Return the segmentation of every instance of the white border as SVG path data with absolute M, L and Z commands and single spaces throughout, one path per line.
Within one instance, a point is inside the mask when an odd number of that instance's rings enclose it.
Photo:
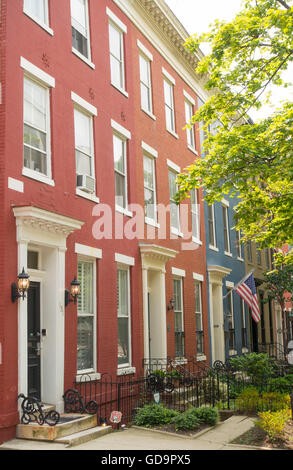
M 106 13 L 109 18 L 122 32 L 127 33 L 127 26 L 111 11 L 107 6 L 106 8 Z
M 163 66 L 162 68 L 162 72 L 165 78 L 170 82 L 171 82 L 172 85 L 176 85 L 176 81 Z
M 11 177 L 8 177 L 8 188 L 15 191 L 23 193 L 24 191 L 24 184 L 22 181 L 15 179 Z
M 77 243 L 75 243 L 75 253 L 80 255 L 87 256 L 92 258 L 101 259 L 102 257 L 102 250 L 97 248 Z
M 74 92 L 71 92 L 71 98 L 74 103 L 79 106 L 84 110 L 94 116 L 97 116 L 98 112 L 96 107 L 89 103 Z
M 139 39 L 137 39 L 137 45 L 140 51 L 141 52 L 151 61 L 153 61 L 153 56 L 149 50 L 143 45 Z
M 129 131 L 118 123 L 112 119 L 111 120 L 111 125 L 112 129 L 116 131 L 116 132 L 122 136 L 127 139 L 131 139 L 131 132 Z
M 201 282 L 204 282 L 204 276 L 201 274 L 193 272 L 193 279 Z
M 115 253 L 115 262 L 125 265 L 130 266 L 134 266 L 135 264 L 135 259 L 132 257 L 124 255 L 119 253 Z
M 166 162 L 167 160 L 167 166 L 173 170 L 178 173 L 181 173 L 181 169 L 178 165 L 171 161 L 172 160 L 167 159 Z
M 142 149 L 148 154 L 155 158 L 158 158 L 158 151 L 157 151 L 149 145 L 143 141 L 142 140 L 141 145 Z
M 171 269 L 172 275 L 180 277 L 185 277 L 186 275 L 186 271 L 178 268 L 172 267 Z
M 48 33 L 53 36 L 54 34 L 53 30 L 51 29 L 49 25 L 49 20 L 47 25 L 47 23 L 45 23 L 35 16 L 28 10 L 25 7 L 25 5 L 23 5 L 23 13 L 29 17 L 31 19 L 37 24 L 41 27 Z M 48 9 L 48 3 L 47 1 L 45 6 L 46 10 L 46 14 L 47 18 L 49 18 Z
M 189 94 L 189 93 L 184 90 L 183 89 L 184 98 L 185 96 L 186 100 L 190 102 L 190 105 L 191 103 L 194 107 L 196 103 L 195 104 L 195 99 L 192 98 Z
M 233 289 L 234 287 L 234 282 L 230 281 L 226 281 L 225 283 L 226 287 L 231 288 Z
M 36 78 L 40 81 L 47 86 L 55 88 L 55 78 L 54 78 L 33 64 L 23 57 L 21 55 L 20 60 L 20 64 L 21 68 L 25 70 L 25 71 L 36 79 Z

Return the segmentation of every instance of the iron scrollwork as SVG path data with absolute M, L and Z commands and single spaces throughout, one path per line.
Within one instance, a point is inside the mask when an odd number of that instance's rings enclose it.
M 42 425 L 45 423 L 49 425 L 49 426 L 53 426 L 57 425 L 60 419 L 60 414 L 55 410 L 51 410 L 46 413 L 43 412 L 43 406 L 38 398 L 32 397 L 27 397 L 23 394 L 20 394 L 17 399 L 23 398 L 21 406 L 22 412 L 21 420 L 21 424 L 38 423 L 36 424 Z
M 92 415 L 96 414 L 98 410 L 98 405 L 96 401 L 92 400 L 89 401 L 85 404 L 82 397 L 76 389 L 67 389 L 63 396 L 65 406 L 64 408 L 66 413 L 86 413 Z

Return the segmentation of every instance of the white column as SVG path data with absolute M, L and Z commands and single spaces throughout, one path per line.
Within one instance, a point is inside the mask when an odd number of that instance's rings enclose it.
M 17 300 L 18 304 L 18 394 L 22 393 L 27 397 L 28 387 L 28 362 L 27 339 L 27 329 L 28 325 L 27 310 L 27 298 L 23 299 L 25 300 L 19 299 Z M 27 250 L 28 242 L 23 240 L 18 242 L 18 272 L 17 274 L 21 273 L 23 268 L 27 271 Z M 17 282 L 16 278 L 14 282 Z
M 167 335 L 166 314 L 166 302 L 165 281 L 165 270 L 161 270 L 160 275 L 160 279 L 161 301 L 161 324 L 162 344 L 161 343 L 162 350 L 161 357 L 166 359 L 167 355 Z
M 142 270 L 142 278 L 143 300 L 143 313 L 144 335 L 144 358 L 149 358 L 149 339 L 148 318 L 148 272 L 147 268 L 143 267 Z

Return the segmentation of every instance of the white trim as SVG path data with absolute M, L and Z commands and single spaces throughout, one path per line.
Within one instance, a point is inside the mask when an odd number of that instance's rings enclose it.
M 209 245 L 209 249 L 213 250 L 214 251 L 219 252 L 219 248 L 215 247 L 217 246 Z
M 205 361 L 207 359 L 206 355 L 202 354 L 202 355 L 200 354 L 196 356 L 196 360 L 199 361 Z
M 77 243 L 75 243 L 75 253 L 81 255 L 87 256 L 92 258 L 101 259 L 102 257 L 102 250 L 97 248 Z
M 122 88 L 118 86 L 118 85 L 111 81 L 111 85 L 121 93 L 127 97 L 128 99 L 129 95 L 127 91 Z
M 37 24 L 41 27 L 48 33 L 52 36 L 54 35 L 54 33 L 52 29 L 45 23 L 40 20 L 40 19 L 36 17 L 27 10 L 25 9 L 25 5 L 23 8 L 23 13 L 29 17 L 31 19 Z
M 238 355 L 238 354 L 237 350 L 229 350 L 229 356 L 231 356 Z
M 133 217 L 133 213 L 127 209 L 117 205 L 116 203 L 115 207 L 115 211 L 119 212 L 120 213 L 129 217 Z
M 176 164 L 170 160 L 168 159 L 166 159 L 167 163 L 167 166 L 176 172 L 179 173 L 181 172 L 181 168 Z
M 221 204 L 227 207 L 229 207 L 230 203 L 229 205 L 229 201 L 223 198 L 221 201 Z
M 201 240 L 196 238 L 197 237 L 192 236 L 192 242 L 199 245 L 202 245 L 202 241 Z
M 135 259 L 132 257 L 124 255 L 119 253 L 115 253 L 115 262 L 125 265 L 130 266 L 134 266 L 135 264 Z
M 201 274 L 193 272 L 193 279 L 201 282 L 204 282 L 204 276 Z
M 194 107 L 196 103 L 195 104 L 195 99 L 190 96 L 186 90 L 183 90 L 184 98 L 185 96 L 186 100 L 190 102 L 190 105 L 191 103 Z
M 143 45 L 139 39 L 137 39 L 137 45 L 140 51 L 141 52 L 151 61 L 153 61 L 153 56 L 149 50 Z
M 20 65 L 22 69 L 23 69 L 34 78 L 36 78 L 41 81 L 41 82 L 47 86 L 55 88 L 55 78 L 54 78 L 33 64 L 23 57 L 21 55 L 20 60 Z
M 145 217 L 145 223 L 148 225 L 150 225 L 157 228 L 160 228 L 160 224 L 154 220 L 147 217 Z
M 128 366 L 130 367 L 126 367 L 123 365 L 121 365 L 121 367 L 117 369 L 117 376 L 133 374 L 136 373 L 136 368 L 134 367 Z
M 55 186 L 55 182 L 51 178 L 44 175 L 38 172 L 37 172 L 25 167 L 23 167 L 22 171 L 22 175 L 51 186 Z
M 162 68 L 162 72 L 165 78 L 174 85 L 176 84 L 176 81 L 163 66 Z
M 171 269 L 172 275 L 180 277 L 185 277 L 186 275 L 186 271 L 178 268 L 172 267 Z
M 166 128 L 166 129 L 171 135 L 177 139 L 179 139 L 179 137 L 177 133 L 170 129 Z
M 96 116 L 97 116 L 97 108 L 91 104 L 89 103 L 74 92 L 72 90 L 71 94 L 71 98 L 74 103 L 79 106 L 84 110 L 90 113 L 91 115 Z
M 111 125 L 112 129 L 116 131 L 119 134 L 127 139 L 131 139 L 131 132 L 129 131 L 118 123 L 112 119 L 111 120 Z
M 226 281 L 225 283 L 226 287 L 231 288 L 233 289 L 234 287 L 234 282 L 230 281 Z
M 198 154 L 197 150 L 189 145 L 188 144 L 188 149 L 192 152 L 197 156 L 198 156 Z
M 96 372 L 97 373 L 87 373 L 84 375 L 85 374 L 81 372 L 81 374 L 76 375 L 75 381 L 78 382 L 86 382 L 92 380 L 100 380 L 101 378 L 101 374 Z
M 82 60 L 89 66 L 93 69 L 95 69 L 95 64 L 91 62 L 88 58 L 79 52 L 78 50 L 73 47 L 72 48 L 72 53 L 73 53 L 79 58 Z
M 153 148 L 147 144 L 143 141 L 142 140 L 141 145 L 142 149 L 147 153 L 153 157 L 156 158 L 158 158 L 158 151 L 157 151 Z
M 145 113 L 152 119 L 155 121 L 156 121 L 156 116 L 152 113 L 145 109 L 146 108 L 141 107 L 141 110 Z
M 127 33 L 127 26 L 111 11 L 107 6 L 106 9 L 106 13 L 109 18 L 119 29 L 125 33 Z
M 230 252 L 224 251 L 224 253 L 226 256 L 233 257 L 233 254 Z
M 80 197 L 82 197 L 93 202 L 97 204 L 100 203 L 100 199 L 94 194 L 88 193 L 82 190 L 77 187 L 76 190 L 76 195 Z
M 22 181 L 15 179 L 11 177 L 8 177 L 8 188 L 15 191 L 23 193 L 24 191 L 24 184 Z

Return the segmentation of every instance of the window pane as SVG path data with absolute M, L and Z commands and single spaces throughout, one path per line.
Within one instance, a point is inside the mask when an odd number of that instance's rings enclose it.
M 125 178 L 124 176 L 119 174 L 120 173 L 115 173 L 115 204 L 123 208 L 126 208 L 126 195 Z
M 121 139 L 114 135 L 113 137 L 114 157 L 114 165 L 115 169 L 124 174 L 125 172 L 125 142 Z
M 122 50 L 121 45 L 122 33 L 117 29 L 110 24 L 109 27 L 110 47 L 110 51 L 112 55 L 116 58 L 121 61 L 122 59 Z
M 128 317 L 129 313 L 128 302 L 128 271 L 124 270 L 118 270 L 117 273 L 117 282 L 118 304 L 118 316 L 121 317 Z
M 87 58 L 88 58 L 88 41 L 78 30 L 73 27 L 72 28 L 72 44 L 73 48 L 80 52 L 81 54 Z
M 117 303 L 118 325 L 118 365 L 130 363 L 130 346 L 129 323 L 130 319 L 129 304 L 129 274 L 128 270 L 118 269 L 117 272 Z
M 71 0 L 71 15 L 72 19 L 76 25 L 72 24 L 84 35 L 86 35 L 86 4 L 85 0 Z
M 46 175 L 47 173 L 47 159 L 46 154 L 44 154 L 38 151 L 26 146 L 24 146 L 24 167 L 32 170 Z
M 83 262 L 78 262 L 78 279 L 81 285 L 80 288 L 80 294 L 78 297 L 78 314 L 93 314 L 93 263 L 89 262 Z
M 169 108 L 173 108 L 173 101 L 172 86 L 168 82 L 164 81 L 164 90 L 165 104 L 168 105 Z
M 42 150 L 40 151 L 46 152 L 46 133 L 40 131 L 24 124 L 24 144 L 26 144 L 37 149 Z
M 155 218 L 155 204 L 154 191 L 148 190 L 150 189 L 145 188 L 144 191 L 145 211 L 145 215 L 149 218 L 154 220 Z
M 93 354 L 94 350 L 94 344 L 93 340 L 94 336 L 94 317 L 78 317 L 77 330 L 77 370 L 81 370 L 92 369 L 94 368 Z
M 141 104 L 142 108 L 151 112 L 150 91 L 149 88 L 147 88 L 142 82 L 141 84 Z
M 24 0 L 24 9 L 32 14 L 32 16 L 36 17 L 37 18 L 41 21 L 46 24 L 48 24 L 47 13 L 47 0 Z
M 26 78 L 24 80 L 24 120 L 26 123 L 38 128 L 44 131 L 46 130 L 46 124 L 47 102 L 47 89 L 30 80 Z
M 118 365 L 127 364 L 130 362 L 129 351 L 129 322 L 128 318 L 118 318 Z
M 74 113 L 75 121 L 75 147 L 83 153 L 90 155 L 92 154 L 91 131 L 91 127 L 92 123 L 91 117 L 88 116 L 75 109 Z
M 92 176 L 91 163 L 91 157 L 78 151 L 76 151 L 76 170 L 77 174 L 82 175 L 87 175 Z

